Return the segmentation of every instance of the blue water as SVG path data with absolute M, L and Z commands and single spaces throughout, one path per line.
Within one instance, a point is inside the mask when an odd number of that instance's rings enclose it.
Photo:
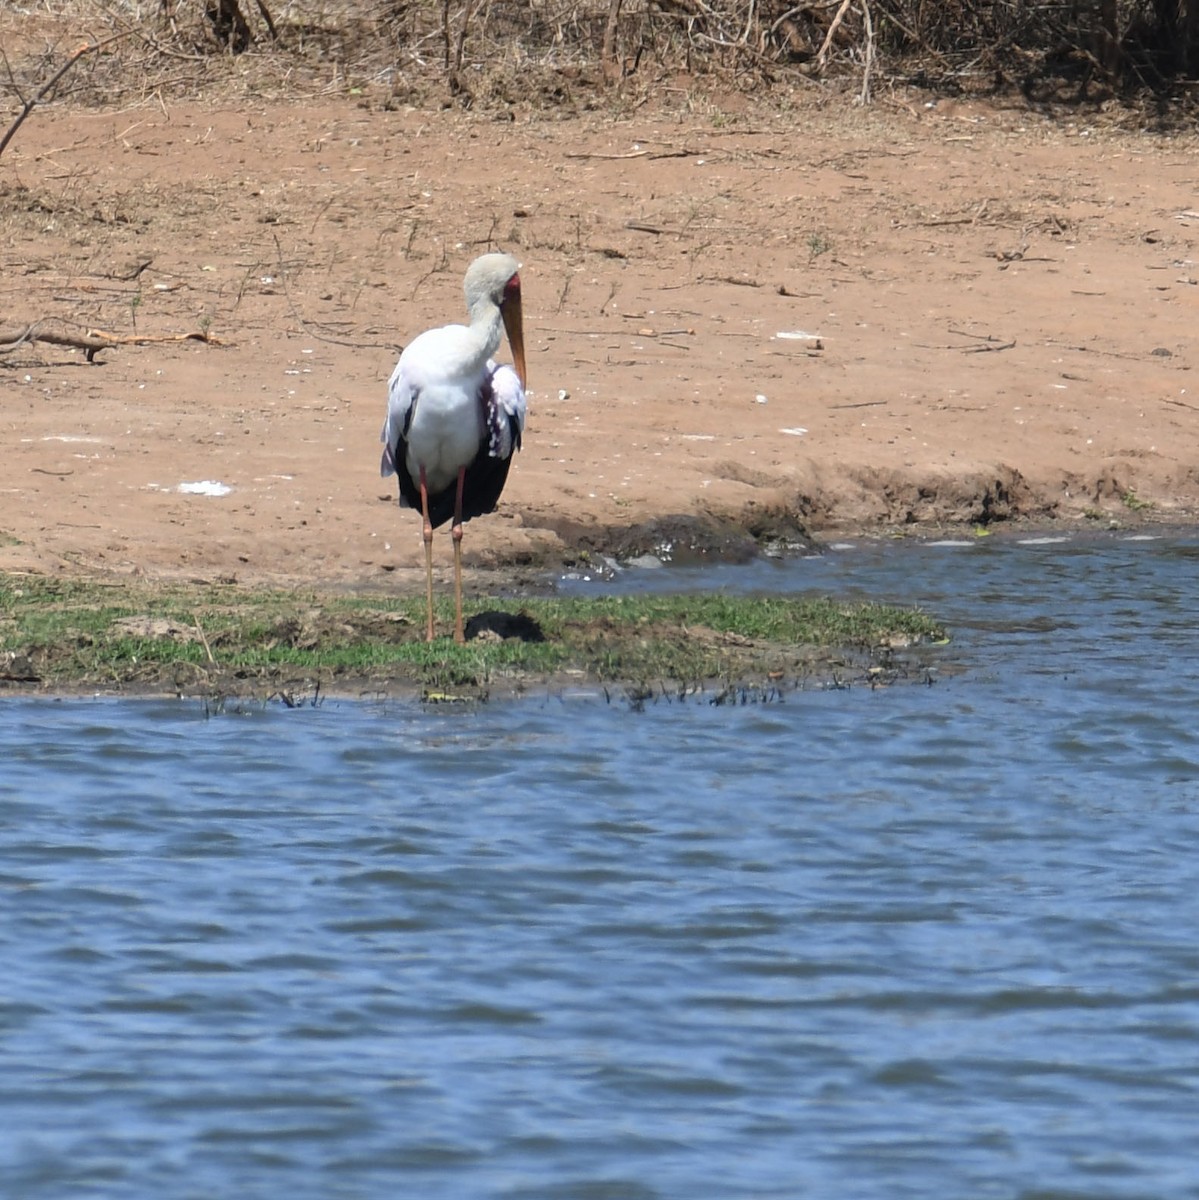
M 242 704 L 214 714 L 198 702 L 0 700 L 0 1197 L 42 1198 L 745 1197 L 1024 1197 L 1199 1197 L 1199 653 L 1193 631 L 1199 539 L 1035 544 L 989 539 L 971 546 L 858 546 L 812 559 L 703 573 L 631 572 L 609 586 L 720 586 L 858 594 L 925 605 L 952 626 L 954 644 L 932 656 L 934 685 L 796 691 L 777 704 L 734 706 L 552 694 L 464 711 L 332 701 L 314 709 Z

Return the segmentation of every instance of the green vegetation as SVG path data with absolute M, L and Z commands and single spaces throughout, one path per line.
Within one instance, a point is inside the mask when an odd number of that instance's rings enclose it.
M 486 634 L 459 647 L 446 637 L 429 644 L 423 640 L 423 599 L 244 589 L 230 585 L 164 586 L 0 576 L 0 682 L 29 689 L 286 695 L 319 689 L 349 692 L 423 690 L 426 694 L 497 689 L 513 691 L 555 678 L 596 683 L 748 686 L 768 681 L 783 686 L 815 675 L 854 674 L 877 681 L 879 671 L 899 671 L 894 652 L 945 637 L 937 621 L 917 610 L 820 598 L 739 597 L 717 594 L 593 598 L 534 597 L 473 604 L 467 610 L 521 614 L 539 626 L 543 641 Z M 437 613 L 442 630 L 452 624 L 448 604 Z
M 833 248 L 832 241 L 821 232 L 813 232 L 808 238 L 809 266 L 819 257 L 830 252 Z

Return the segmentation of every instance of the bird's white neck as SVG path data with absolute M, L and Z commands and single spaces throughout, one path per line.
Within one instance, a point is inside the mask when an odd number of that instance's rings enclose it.
M 474 358 L 477 346 L 477 361 L 481 365 L 494 356 L 500 345 L 503 334 L 502 312 L 490 296 L 484 295 L 475 300 L 469 309 L 472 358 Z

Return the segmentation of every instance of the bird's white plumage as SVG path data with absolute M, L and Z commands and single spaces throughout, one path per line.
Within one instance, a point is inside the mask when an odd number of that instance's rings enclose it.
M 478 398 L 486 377 L 486 362 L 475 366 L 454 353 L 460 339 L 453 335 L 469 332 L 462 327 L 451 326 L 423 333 L 405 349 L 390 379 L 387 415 L 382 434 L 386 449 L 381 473 L 391 475 L 397 466 L 391 459 L 391 451 L 403 436 L 409 475 L 416 479 L 421 465 L 425 466 L 430 491 L 437 492 L 453 483 L 460 466 L 473 460 L 483 433 L 482 413 Z
M 510 419 L 498 422 L 500 433 L 499 442 L 489 446 L 489 452 L 492 457 L 508 458 L 512 455 L 524 430 L 527 412 L 527 403 L 525 391 L 515 370 L 507 364 L 497 366 L 494 362 L 489 360 L 488 367 L 491 373 L 491 385 L 495 403 L 503 414 Z
M 398 475 L 400 504 L 418 508 L 422 514 L 426 572 L 426 638 L 432 642 L 435 635 L 432 568 L 433 530 L 451 519 L 455 582 L 455 640 L 465 641 L 461 582 L 463 522 L 495 510 L 507 479 L 512 456 L 520 445 L 526 416 L 525 365 L 519 263 L 509 255 L 494 252 L 477 258 L 468 269 L 463 284 L 470 323 L 444 326 L 419 335 L 404 350 L 389 380 L 387 413 L 383 427 L 382 476 Z M 496 364 L 493 357 L 506 331 L 516 368 Z
M 413 479 L 424 465 L 430 492 L 438 492 L 454 483 L 459 468 L 472 462 L 485 439 L 492 457 L 510 457 L 524 427 L 527 400 L 517 372 L 507 365 L 498 367 L 490 357 L 500 342 L 501 322 L 494 295 L 518 268 L 515 259 L 495 254 L 476 261 L 466 279 L 466 294 L 472 325 L 453 324 L 425 331 L 406 346 L 389 380 L 388 410 L 381 436 L 385 447 L 380 472 L 386 478 L 398 469 L 392 455 L 402 436 L 406 449 L 406 468 Z M 489 426 L 484 400 L 489 380 L 495 404 L 517 423 L 517 437 L 513 438 L 507 421 L 497 422 L 502 428 L 499 438 Z M 491 268 L 490 274 L 475 271 L 480 265 Z
M 453 483 L 460 465 L 473 461 L 483 438 L 487 438 L 489 456 L 508 459 L 514 451 L 526 424 L 527 396 L 513 367 L 487 360 L 483 369 L 449 378 L 431 379 L 419 359 L 413 369 L 406 350 L 390 377 L 388 409 L 381 436 L 385 447 L 380 472 L 383 477 L 394 475 L 397 465 L 391 456 L 401 434 L 406 428 L 407 469 L 415 479 L 423 460 L 430 490 L 435 492 Z M 493 402 L 505 419 L 486 424 L 485 408 L 477 401 L 489 378 Z M 447 330 L 433 330 L 412 342 L 411 350 L 430 334 L 441 334 Z M 415 397 L 421 400 L 414 410 Z

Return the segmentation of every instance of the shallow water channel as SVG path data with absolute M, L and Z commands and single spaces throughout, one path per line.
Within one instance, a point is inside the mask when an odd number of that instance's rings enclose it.
M 706 572 L 638 571 L 572 588 L 727 586 L 854 595 L 925 605 L 954 631 L 934 684 L 793 692 L 781 703 L 734 706 L 550 694 L 465 711 L 330 701 L 311 709 L 242 704 L 215 715 L 198 702 L 0 700 L 0 1197 L 140 1198 L 801 1197 L 893 1200 L 897 1197 L 1199 1197 L 1199 649 L 1194 631 L 1199 537 L 1062 541 L 1012 538 L 957 545 L 849 546 L 815 558 Z

